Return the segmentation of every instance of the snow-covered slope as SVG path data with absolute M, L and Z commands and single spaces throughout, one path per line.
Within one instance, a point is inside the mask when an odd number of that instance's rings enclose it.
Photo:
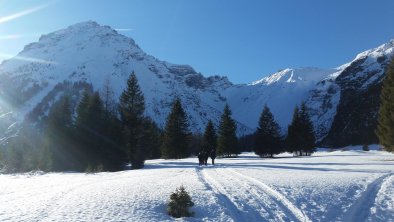
M 174 221 L 166 212 L 166 205 L 169 197 L 176 187 L 183 185 L 190 194 L 195 205 L 191 210 L 195 212 L 195 216 L 180 221 L 234 221 L 238 222 L 251 221 L 354 221 L 361 222 L 365 221 L 384 222 L 394 221 L 394 175 L 393 166 L 394 154 L 378 151 L 337 151 L 335 152 L 318 152 L 311 157 L 293 158 L 288 154 L 282 154 L 282 158 L 262 159 L 252 154 L 243 154 L 237 159 L 218 159 L 216 166 L 198 167 L 196 158 L 177 160 L 149 160 L 144 169 L 112 173 L 87 174 L 83 173 L 61 173 L 10 175 L 0 175 L 0 221 Z
M 315 88 L 317 83 L 338 70 L 330 69 L 326 70 L 317 68 L 298 68 L 296 69 L 285 69 L 248 85 L 237 85 L 227 88 L 224 92 L 229 104 L 233 108 L 234 116 L 240 121 L 253 128 L 257 127 L 258 119 L 264 105 L 267 104 L 270 108 L 279 124 L 284 132 L 287 132 L 287 127 L 291 120 L 294 107 L 307 99 L 309 94 L 309 91 Z

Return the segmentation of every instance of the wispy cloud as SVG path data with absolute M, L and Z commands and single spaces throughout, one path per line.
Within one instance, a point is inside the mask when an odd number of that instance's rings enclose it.
M 119 32 L 129 32 L 134 30 L 130 28 L 129 28 L 116 28 L 115 30 Z
M 9 15 L 8 16 L 0 17 L 0 24 L 3 23 L 19 18 L 29 14 L 33 13 L 49 6 L 52 3 L 49 3 L 42 5 L 31 8 L 26 10 Z
M 58 64 L 55 62 L 46 60 L 37 58 L 21 56 L 13 56 L 8 54 L 0 53 L 0 57 L 4 58 L 5 59 L 10 59 L 10 58 L 23 61 L 33 62 L 45 64 Z

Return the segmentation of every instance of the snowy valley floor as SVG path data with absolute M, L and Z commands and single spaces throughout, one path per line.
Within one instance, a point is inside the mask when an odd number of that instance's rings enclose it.
M 293 157 L 285 155 L 272 159 L 259 159 L 250 152 L 233 159 L 217 159 L 217 166 L 198 167 L 195 158 L 176 160 L 157 160 L 147 161 L 145 169 L 112 173 L 85 174 L 81 173 L 53 173 L 38 175 L 25 174 L 21 175 L 0 175 L 0 221 L 174 221 L 166 213 L 166 203 L 171 192 L 183 184 L 192 197 L 196 206 L 191 209 L 196 213 L 193 218 L 180 219 L 183 221 L 390 221 L 394 221 L 394 155 L 377 151 L 338 151 L 334 152 L 317 152 L 311 157 Z

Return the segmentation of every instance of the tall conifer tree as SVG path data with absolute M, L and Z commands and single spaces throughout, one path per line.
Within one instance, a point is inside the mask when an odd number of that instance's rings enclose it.
M 70 170 L 74 170 L 78 169 L 77 162 L 78 162 L 73 155 L 75 152 L 71 137 L 72 117 L 72 113 L 70 101 L 69 97 L 64 96 L 52 106 L 49 112 L 47 120 L 45 126 L 46 144 L 43 146 L 47 146 L 48 152 L 50 152 L 52 156 L 53 170 L 57 171 Z
M 378 122 L 378 126 L 376 132 L 379 139 L 379 143 L 383 146 L 385 150 L 390 152 L 394 152 L 394 57 L 388 67 L 384 81 L 380 99 L 381 103 L 379 111 Z
M 314 152 L 315 144 L 315 140 L 316 140 L 312 121 L 310 119 L 305 102 L 304 101 L 301 105 L 300 111 L 299 115 L 301 124 L 301 128 L 299 131 L 301 139 L 302 147 L 301 145 L 303 154 L 308 156 L 312 154 Z
M 236 124 L 234 120 L 232 119 L 231 114 L 232 114 L 229 106 L 226 104 L 222 115 L 221 118 L 218 131 L 217 150 L 217 154 L 223 156 L 227 157 L 231 157 L 233 155 L 237 155 L 240 153 L 238 144 L 238 140 L 236 134 Z
M 79 104 L 77 108 L 77 113 L 75 121 L 75 131 L 74 136 L 78 142 L 79 149 L 82 159 L 83 159 L 81 163 L 85 169 L 96 170 L 103 167 L 105 157 L 104 152 L 105 146 L 104 142 L 105 134 L 104 130 L 106 126 L 104 123 L 104 108 L 103 103 L 100 97 L 99 93 L 95 92 L 96 93 L 90 94 L 85 91 Z
M 279 124 L 275 122 L 273 115 L 269 109 L 267 105 L 265 105 L 261 114 L 259 121 L 259 125 L 256 132 L 255 149 L 256 154 L 262 157 L 264 156 L 273 157 L 274 154 L 278 154 L 281 152 L 280 145 L 281 141 L 280 130 Z
M 215 128 L 212 121 L 210 120 L 209 120 L 206 126 L 202 141 L 201 147 L 200 151 L 204 152 L 208 152 L 209 155 L 212 151 L 216 153 L 217 141 L 217 137 L 216 133 Z
M 301 137 L 300 136 L 298 130 L 299 130 L 301 126 L 301 122 L 299 114 L 299 108 L 297 105 L 294 110 L 291 124 L 288 127 L 288 132 L 286 140 L 287 151 L 290 152 L 294 153 L 298 155 L 300 154 L 302 147 Z
M 315 136 L 312 122 L 310 119 L 305 103 L 302 104 L 300 109 L 297 105 L 295 108 L 292 121 L 288 128 L 288 134 L 286 140 L 288 151 L 300 156 L 305 155 L 310 155 L 314 152 L 315 142 Z
M 167 118 L 163 139 L 162 150 L 162 154 L 164 158 L 176 158 L 176 159 L 188 157 L 190 154 L 190 149 L 189 145 L 190 139 L 190 133 L 188 127 L 187 115 L 182 107 L 181 102 L 178 97 L 174 102 L 170 113 Z
M 122 146 L 122 126 L 120 121 L 118 118 L 119 113 L 115 105 L 116 103 L 114 99 L 114 92 L 111 87 L 111 83 L 109 78 L 105 80 L 103 88 L 100 93 L 103 99 L 104 113 L 103 125 L 107 127 L 104 128 L 104 142 L 103 146 L 105 147 L 103 155 L 105 156 L 104 161 L 105 169 L 110 171 L 114 171 L 123 169 L 124 165 L 127 161 L 126 150 Z
M 143 167 L 146 156 L 146 152 L 144 149 L 142 140 L 144 136 L 143 135 L 142 124 L 143 116 L 145 109 L 145 102 L 143 94 L 138 83 L 137 77 L 133 71 L 127 82 L 127 86 L 121 95 L 119 107 L 121 118 L 122 123 L 124 127 L 124 132 L 126 145 L 129 159 L 134 169 L 138 169 Z

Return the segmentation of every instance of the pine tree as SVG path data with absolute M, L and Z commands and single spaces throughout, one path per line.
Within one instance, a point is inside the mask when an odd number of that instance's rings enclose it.
M 255 149 L 255 153 L 261 157 L 266 156 L 271 157 L 275 154 L 279 154 L 281 152 L 280 145 L 281 141 L 280 130 L 279 124 L 275 122 L 273 115 L 269 109 L 267 105 L 265 105 L 260 117 L 259 121 L 259 125 L 256 132 Z
M 85 92 L 77 108 L 77 113 L 75 121 L 74 139 L 78 142 L 80 161 L 83 169 L 87 170 L 88 168 L 92 171 L 97 171 L 102 170 L 111 171 L 122 170 L 125 160 L 125 152 L 122 146 L 122 128 L 114 110 L 107 110 L 105 107 L 105 103 L 98 92 L 95 92 L 91 94 Z
M 82 167 L 86 169 L 88 166 L 94 170 L 98 168 L 102 163 L 104 158 L 103 151 L 104 147 L 103 140 L 104 127 L 103 123 L 104 115 L 104 110 L 103 103 L 98 93 L 96 92 L 90 95 L 88 92 L 84 92 L 81 100 L 77 108 L 77 115 L 75 121 L 75 129 L 74 133 L 76 141 L 78 141 L 78 145 L 80 154 L 81 162 Z
M 78 150 L 77 157 L 79 161 L 79 170 L 85 170 L 90 164 L 91 166 L 90 146 L 92 138 L 90 137 L 89 128 L 89 110 L 88 112 L 89 104 L 91 99 L 91 95 L 88 91 L 84 91 L 81 99 L 80 100 L 76 109 L 76 117 L 74 123 L 74 129 L 72 132 L 73 136 L 73 140 L 77 141 L 76 145 Z
M 89 151 L 88 155 L 90 156 L 90 165 L 96 169 L 100 166 L 102 168 L 104 157 L 105 159 L 104 152 L 104 148 L 105 150 L 104 143 L 104 127 L 103 123 L 104 117 L 104 109 L 103 102 L 98 92 L 95 92 L 91 97 L 89 103 L 87 111 L 88 115 L 86 126 L 88 136 L 89 148 L 88 146 Z
M 167 209 L 168 214 L 176 218 L 187 217 L 193 216 L 194 214 L 193 212 L 189 212 L 189 208 L 195 205 L 194 204 L 192 200 L 192 199 L 183 186 L 177 188 L 175 192 L 170 195 L 170 198 Z
M 144 137 L 143 142 L 144 140 L 144 146 L 146 150 L 146 155 L 147 159 L 157 159 L 161 157 L 161 149 L 160 151 L 161 143 L 161 136 L 162 132 L 161 131 L 156 124 L 156 123 L 149 118 L 145 117 L 143 121 L 144 129 Z
M 103 154 L 106 158 L 103 159 L 104 168 L 109 171 L 115 171 L 123 169 L 125 164 L 127 161 L 127 156 L 126 151 L 122 145 L 122 126 L 121 122 L 118 118 L 118 111 L 115 107 L 114 92 L 111 86 L 109 78 L 105 80 L 103 88 L 101 92 L 101 96 L 103 101 L 104 114 L 103 125 L 106 126 L 103 131 L 104 140 L 103 145 L 106 148 L 103 150 Z
M 121 117 L 122 124 L 124 128 L 124 132 L 129 161 L 130 161 L 134 169 L 138 169 L 143 167 L 146 156 L 146 150 L 142 145 L 142 141 L 141 141 L 144 137 L 142 128 L 142 124 L 143 116 L 145 109 L 145 102 L 143 94 L 138 84 L 138 81 L 134 72 L 130 76 L 127 82 L 127 86 L 121 95 L 120 100 L 119 108 Z
M 385 78 L 384 80 L 380 98 L 381 102 L 378 119 L 378 124 L 377 128 L 376 133 L 379 139 L 379 143 L 383 146 L 386 151 L 390 152 L 394 152 L 394 58 L 393 58 L 387 69 Z
M 237 155 L 240 153 L 239 150 L 238 141 L 236 135 L 236 124 L 234 120 L 232 119 L 231 115 L 231 111 L 227 103 L 222 114 L 221 118 L 218 131 L 217 150 L 217 154 L 223 156 L 227 157 L 231 157 L 233 155 Z
M 75 127 L 76 127 L 78 131 L 83 131 L 86 129 L 85 122 L 87 121 L 88 117 L 88 108 L 90 101 L 91 96 L 89 92 L 88 91 L 84 91 L 82 95 L 82 97 L 79 103 L 78 104 L 76 111 L 77 116 L 75 120 Z
M 122 129 L 123 129 L 120 121 L 115 114 L 111 113 L 111 114 L 106 113 L 109 117 L 104 119 L 103 124 L 106 126 L 104 130 L 104 140 L 103 145 L 105 148 L 103 153 L 105 157 L 103 163 L 105 167 L 105 170 L 112 171 L 116 171 L 124 169 L 125 164 L 127 161 L 127 156 L 126 151 L 123 145 L 123 140 Z
M 301 126 L 301 122 L 299 114 L 299 108 L 300 107 L 296 106 L 293 113 L 292 123 L 288 126 L 288 132 L 286 140 L 287 150 L 289 152 L 296 153 L 294 154 L 298 155 L 301 153 L 302 147 L 301 137 L 299 135 L 299 130 Z
M 310 155 L 314 152 L 315 142 L 315 136 L 312 122 L 311 122 L 305 103 L 302 103 L 301 108 L 296 107 L 294 111 L 292 122 L 288 128 L 288 133 L 286 141 L 288 149 L 288 151 L 300 156 L 305 155 Z
M 133 71 L 127 82 L 127 86 L 125 90 L 121 94 L 119 107 L 122 121 L 125 125 L 130 127 L 139 125 L 142 119 L 145 109 L 145 102 L 143 94 L 138 83 L 137 77 Z
M 45 146 L 48 146 L 48 153 L 52 153 L 52 162 L 53 170 L 57 171 L 72 170 L 77 170 L 77 161 L 74 156 L 75 151 L 74 146 L 71 135 L 72 123 L 72 112 L 69 97 L 63 96 L 60 100 L 53 104 L 49 112 L 46 122 L 44 132 L 46 139 Z
M 302 127 L 300 130 L 300 134 L 302 146 L 302 150 L 303 154 L 308 156 L 312 154 L 314 152 L 315 144 L 315 140 L 316 140 L 312 121 L 310 119 L 305 102 L 304 101 L 301 105 L 300 112 L 299 114 Z
M 188 157 L 190 154 L 189 144 L 190 138 L 190 133 L 188 127 L 187 117 L 185 112 L 182 107 L 181 102 L 178 97 L 174 102 L 170 113 L 167 118 L 163 139 L 162 150 L 162 154 L 164 158 L 176 158 L 176 159 Z
M 206 152 L 209 154 L 211 154 L 211 152 L 215 152 L 216 154 L 217 141 L 217 137 L 216 133 L 215 128 L 212 121 L 210 120 L 209 120 L 206 126 L 202 141 L 200 152 L 204 153 Z

